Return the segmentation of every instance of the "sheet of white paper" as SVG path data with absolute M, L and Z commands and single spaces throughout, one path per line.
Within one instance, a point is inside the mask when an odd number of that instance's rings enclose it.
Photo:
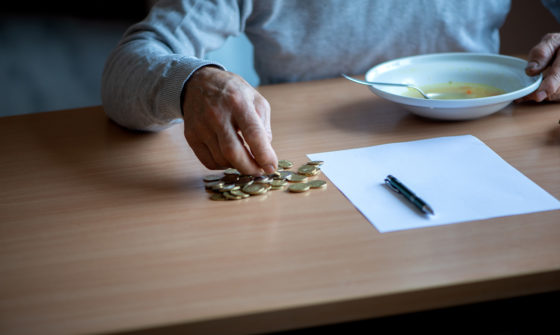
M 369 147 L 322 153 L 308 154 L 311 160 L 322 160 L 326 163 L 320 168 L 326 175 L 380 232 L 386 232 L 454 223 L 535 212 L 560 209 L 560 202 L 509 164 L 476 137 L 469 135 L 463 135 L 381 145 Z M 409 203 L 403 197 L 386 186 L 384 180 L 388 174 L 392 174 L 433 208 L 435 215 L 424 215 Z

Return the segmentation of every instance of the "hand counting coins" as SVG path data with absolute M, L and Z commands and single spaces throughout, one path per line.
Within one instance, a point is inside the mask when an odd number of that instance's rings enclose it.
M 203 180 L 206 190 L 211 194 L 209 199 L 217 201 L 238 200 L 245 199 L 250 197 L 263 195 L 272 190 L 286 190 L 291 193 L 302 193 L 314 189 L 323 188 L 327 185 L 326 181 L 318 179 L 311 179 L 320 174 L 320 166 L 324 163 L 321 161 L 310 161 L 296 169 L 296 171 L 289 171 L 295 164 L 288 160 L 279 160 L 278 164 L 279 170 L 269 175 L 257 176 L 243 175 L 235 169 L 231 168 L 224 170 L 222 174 L 213 174 L 205 176 Z

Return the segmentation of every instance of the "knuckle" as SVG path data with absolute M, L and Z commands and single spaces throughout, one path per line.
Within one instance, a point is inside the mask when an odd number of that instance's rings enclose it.
M 233 93 L 228 95 L 228 103 L 232 105 L 234 108 L 234 110 L 244 110 L 246 105 L 246 101 L 245 97 L 237 92 Z
M 542 40 L 544 41 L 548 41 L 552 39 L 553 37 L 553 33 L 547 33 L 543 36 Z
M 544 47 L 542 48 L 543 52 L 546 56 L 547 57 L 552 57 L 560 43 L 560 34 L 554 33 L 550 33 L 546 35 L 545 34 L 544 43 Z
M 260 138 L 262 133 L 262 128 L 258 125 L 253 123 L 248 125 L 244 128 L 242 132 L 244 137 L 247 138 L 252 139 L 256 139 Z
M 256 109 L 262 113 L 269 113 L 271 109 L 269 102 L 263 97 L 259 95 L 255 97 L 254 102 Z
M 560 40 L 560 33 L 548 33 L 544 35 L 543 40 L 549 43 L 559 42 Z

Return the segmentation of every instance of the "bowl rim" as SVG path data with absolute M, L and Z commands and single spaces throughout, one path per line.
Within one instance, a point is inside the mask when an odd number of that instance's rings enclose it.
M 444 53 L 438 53 L 424 54 L 398 58 L 386 61 L 378 64 L 370 68 L 365 75 L 365 79 L 373 82 L 376 75 L 390 71 L 395 68 L 394 64 L 403 63 L 410 64 L 412 61 L 417 63 L 427 60 L 433 61 L 444 60 L 455 60 L 463 58 L 489 61 L 493 63 L 506 64 L 516 64 L 515 68 L 523 69 L 523 75 L 527 76 L 531 82 L 530 84 L 517 90 L 494 96 L 477 98 L 463 99 L 429 99 L 410 97 L 385 91 L 383 86 L 377 85 L 369 86 L 370 90 L 375 94 L 386 99 L 399 103 L 418 107 L 437 108 L 460 108 L 477 107 L 501 103 L 508 101 L 512 101 L 531 93 L 537 89 L 542 81 L 542 74 L 531 76 L 526 75 L 524 71 L 527 61 L 517 57 L 506 55 L 491 53 L 459 52 L 448 52 Z

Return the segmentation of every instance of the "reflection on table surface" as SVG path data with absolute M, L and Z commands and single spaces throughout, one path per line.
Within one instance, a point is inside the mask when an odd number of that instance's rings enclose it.
M 382 234 L 375 230 L 333 185 L 306 194 L 290 194 L 282 191 L 238 201 L 210 202 L 201 178 L 212 171 L 205 170 L 185 143 L 181 124 L 158 133 L 141 133 L 124 130 L 107 119 L 100 106 L 73 110 L 0 118 L 0 295 L 0 329 L 5 333 L 93 333 L 148 329 L 187 331 L 191 333 L 245 333 L 275 331 L 405 313 L 558 290 L 560 286 L 560 210 Z M 555 197 L 560 198 L 560 141 L 558 105 L 552 103 L 513 105 L 489 117 L 463 122 L 441 122 L 418 117 L 342 79 L 260 87 L 260 91 L 272 105 L 273 144 L 279 156 L 300 164 L 307 161 L 306 154 L 442 136 L 469 134 L 477 136 L 508 162 Z

